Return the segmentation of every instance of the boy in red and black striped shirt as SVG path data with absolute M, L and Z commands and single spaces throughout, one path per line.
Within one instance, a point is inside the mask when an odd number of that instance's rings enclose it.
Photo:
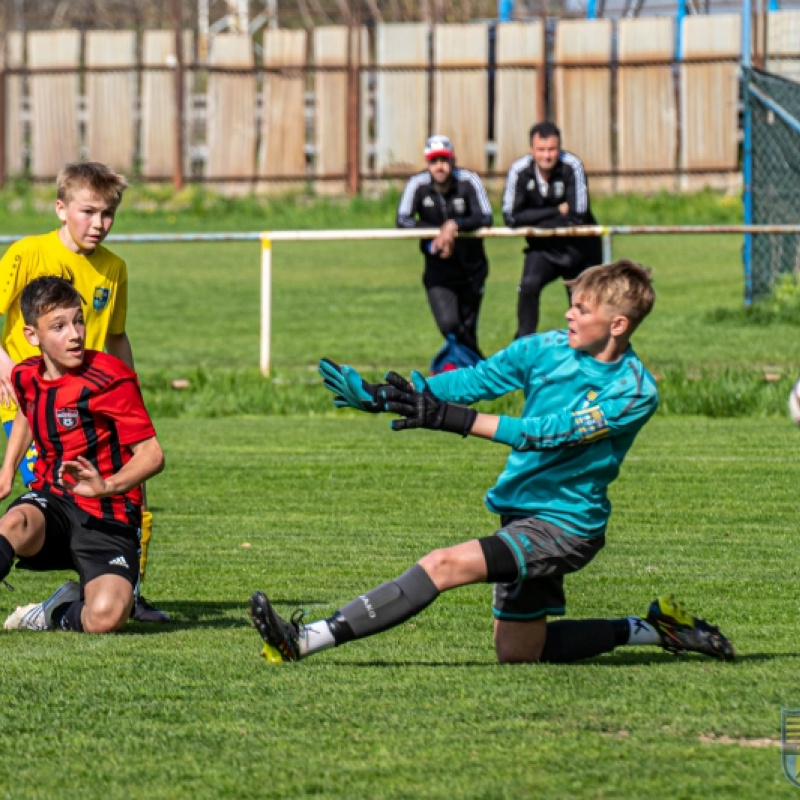
M 133 371 L 120 360 L 105 353 L 84 349 L 85 328 L 79 293 L 67 280 L 49 276 L 36 279 L 23 290 L 21 304 L 27 340 L 42 352 L 14 367 L 12 379 L 19 406 L 0 473 L 0 500 L 10 493 L 15 471 L 33 440 L 39 453 L 31 490 L 16 500 L 0 520 L 0 579 L 7 577 L 16 556 L 18 567 L 36 570 L 76 569 L 81 583 L 69 581 L 43 603 L 20 607 L 7 618 L 4 627 L 40 630 L 56 628 L 102 634 L 119 630 L 130 616 L 138 575 L 139 529 L 142 509 L 142 483 L 163 469 L 164 458 Z

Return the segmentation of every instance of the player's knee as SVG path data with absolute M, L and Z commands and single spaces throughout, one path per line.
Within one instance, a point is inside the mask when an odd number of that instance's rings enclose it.
M 22 507 L 16 507 L 9 510 L 0 520 L 0 531 L 9 542 L 18 556 L 28 556 L 33 554 L 41 544 L 37 539 L 37 531 L 35 526 L 31 524 L 31 520 Z M 43 535 L 43 531 L 39 531 L 39 536 Z
M 82 623 L 85 633 L 101 634 L 115 632 L 121 629 L 129 618 L 133 598 L 129 600 L 123 597 L 103 594 L 85 604 Z
M 545 619 L 527 623 L 515 623 L 495 622 L 494 638 L 495 652 L 499 664 L 538 663 L 541 659 L 546 639 L 547 632 Z
M 538 663 L 541 659 L 541 648 L 536 649 L 525 652 L 496 643 L 496 655 L 498 663 L 505 664 Z
M 438 585 L 458 566 L 450 548 L 442 548 L 430 552 L 417 563 L 424 569 L 432 580 Z

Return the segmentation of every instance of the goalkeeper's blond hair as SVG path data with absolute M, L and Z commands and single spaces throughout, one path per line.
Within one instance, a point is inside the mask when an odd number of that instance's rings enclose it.
M 626 259 L 621 259 L 611 263 L 596 266 L 583 271 L 577 278 L 563 282 L 569 289 L 572 296 L 581 295 L 626 317 L 630 321 L 629 334 L 633 332 L 652 309 L 655 301 L 655 292 L 652 286 L 651 270 L 633 261 Z

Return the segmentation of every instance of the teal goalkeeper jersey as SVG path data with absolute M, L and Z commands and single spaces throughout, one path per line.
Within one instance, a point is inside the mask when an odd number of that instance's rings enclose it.
M 525 399 L 522 417 L 502 416 L 494 440 L 512 447 L 505 468 L 485 497 L 488 510 L 501 515 L 534 516 L 580 536 L 595 536 L 604 533 L 611 507 L 607 494 L 608 485 L 617 477 L 623 460 L 637 433 L 657 409 L 658 394 L 655 382 L 630 346 L 618 361 L 606 364 L 570 347 L 565 331 L 553 331 L 521 338 L 475 367 L 443 373 L 428 379 L 430 389 L 438 399 L 464 404 L 496 398 L 521 388 Z

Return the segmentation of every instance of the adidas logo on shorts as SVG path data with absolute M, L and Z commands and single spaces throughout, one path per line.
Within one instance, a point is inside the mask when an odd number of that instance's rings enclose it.
M 130 568 L 124 556 L 121 555 L 109 561 L 109 565 L 118 566 L 123 567 L 127 569 Z

